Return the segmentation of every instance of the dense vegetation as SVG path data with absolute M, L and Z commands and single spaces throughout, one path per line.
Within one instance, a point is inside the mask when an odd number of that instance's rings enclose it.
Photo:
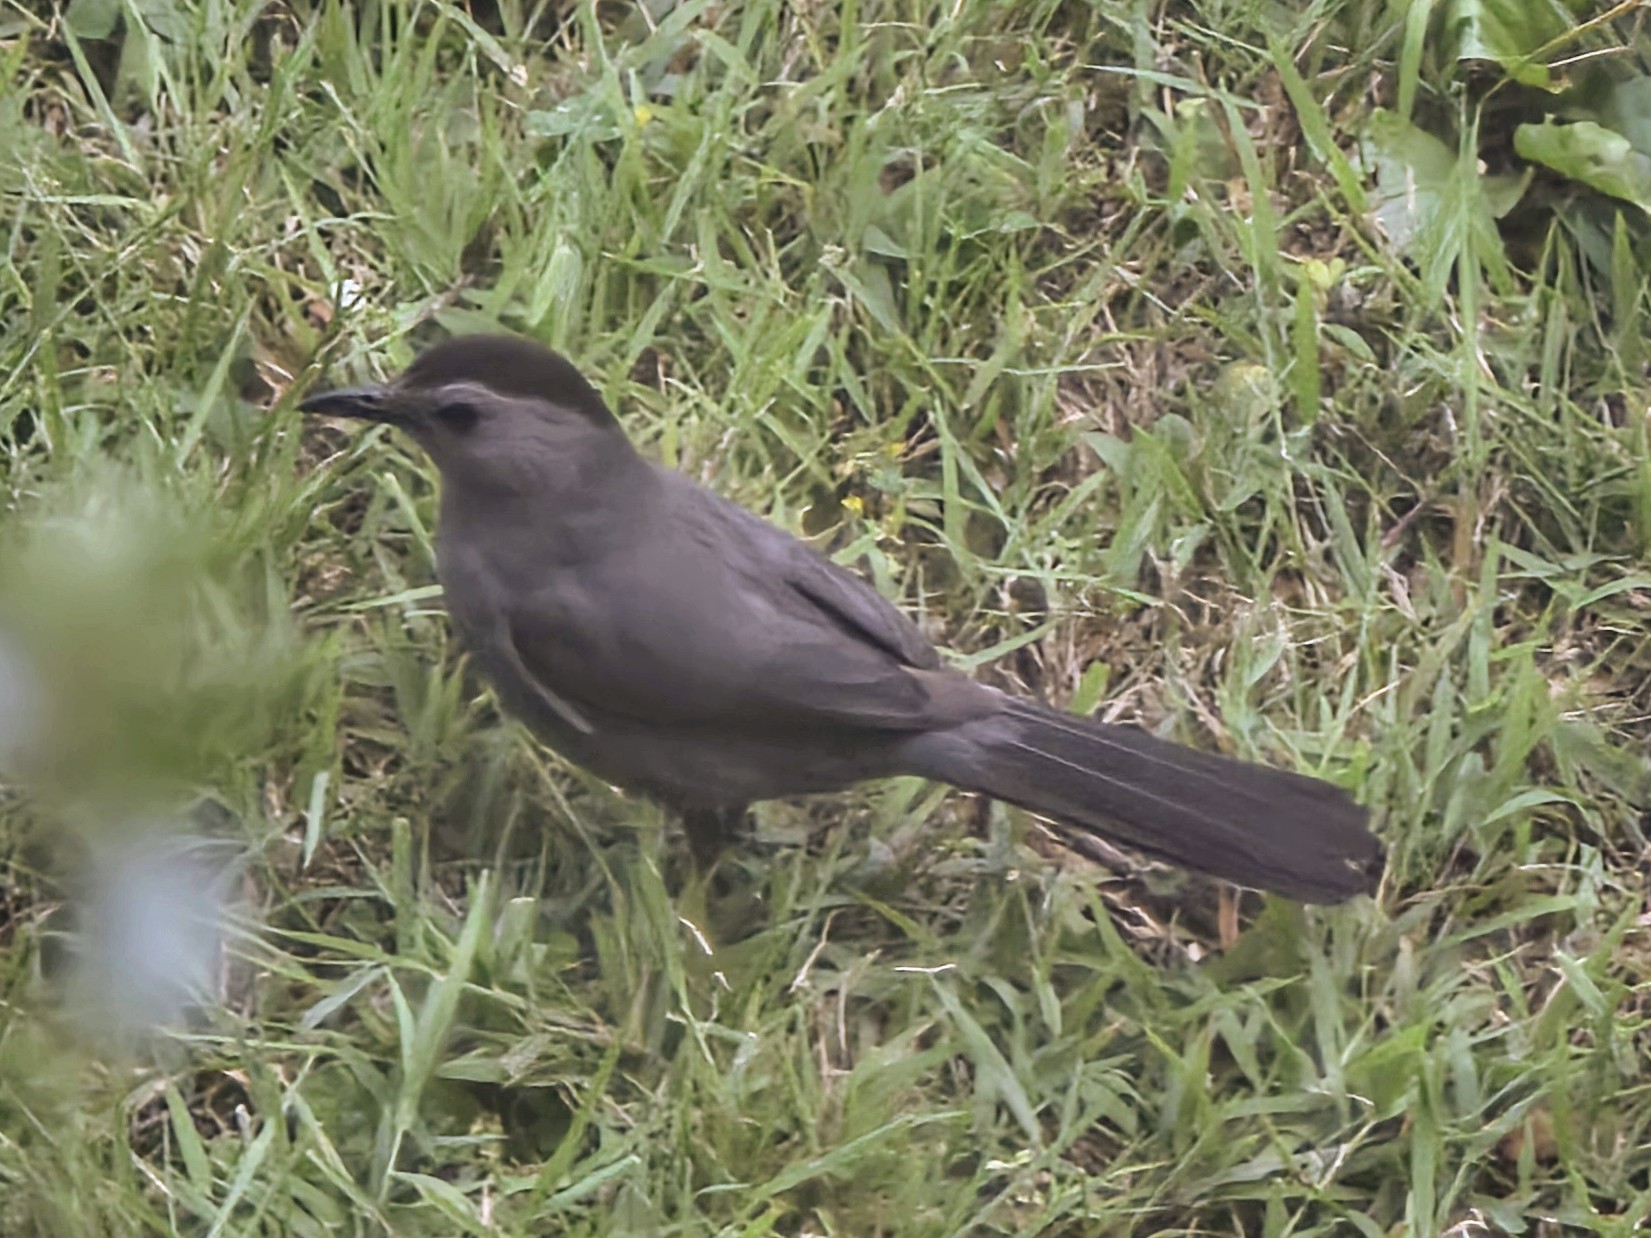
M 1651 1214 L 1651 978 L 1645 805 L 1651 798 L 1651 399 L 1646 338 L 1651 242 L 1651 50 L 1640 5 L 1243 0 L 614 4 L 16 1 L 1 8 L 0 449 L 6 484 L 0 638 L 0 1229 L 9 1234 L 1629 1234 Z M 454 649 L 431 582 L 432 469 L 395 434 L 302 423 L 292 405 L 316 381 L 390 374 L 443 333 L 504 326 L 575 357 L 646 448 L 861 567 L 981 675 L 1195 743 L 1328 776 L 1374 807 L 1391 859 L 1379 898 L 1311 912 L 1120 858 L 1115 872 L 1067 855 L 1027 818 L 908 780 L 818 802 L 769 805 L 708 898 L 668 820 L 556 761 L 497 713 Z M 164 1044 L 110 1025 L 176 1013 L 181 973 L 222 998 Z M 220 897 L 235 909 L 219 968 L 207 916 Z M 126 880 L 132 917 L 100 910 L 96 890 Z

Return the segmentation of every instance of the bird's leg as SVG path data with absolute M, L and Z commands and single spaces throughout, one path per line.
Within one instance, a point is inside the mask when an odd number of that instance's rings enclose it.
M 747 810 L 745 806 L 685 807 L 681 815 L 690 850 L 696 869 L 703 874 L 711 872 L 724 847 L 740 833 L 745 822 Z
M 743 940 L 767 922 L 770 914 L 762 893 L 767 878 L 739 863 L 723 865 L 718 862 L 731 843 L 750 840 L 752 821 L 746 805 L 688 808 L 680 810 L 693 863 L 692 871 L 680 895 L 678 905 L 684 920 L 697 926 L 701 944 L 713 950 L 716 943 Z

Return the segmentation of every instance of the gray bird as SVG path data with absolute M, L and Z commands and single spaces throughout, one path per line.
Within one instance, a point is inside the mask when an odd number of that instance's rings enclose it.
M 408 432 L 433 458 L 441 477 L 437 568 L 457 631 L 504 704 L 555 750 L 614 784 L 652 797 L 681 813 L 696 860 L 712 860 L 753 801 L 838 790 L 863 780 L 913 774 L 979 792 L 1052 819 L 1068 830 L 1112 839 L 1181 866 L 1310 902 L 1336 902 L 1373 888 L 1384 858 L 1362 807 L 1327 782 L 1176 745 L 1131 728 L 1099 723 L 979 684 L 947 666 L 913 623 L 867 584 L 779 528 L 639 454 L 595 390 L 565 358 L 526 340 L 492 335 L 455 338 L 431 348 L 388 385 L 325 392 L 302 401 L 303 411 L 390 424 Z

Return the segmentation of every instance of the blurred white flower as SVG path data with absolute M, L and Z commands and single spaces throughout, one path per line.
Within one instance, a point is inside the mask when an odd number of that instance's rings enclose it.
M 217 1003 L 233 867 L 214 862 L 204 842 L 147 825 L 120 833 L 99 832 L 92 837 L 87 869 L 77 884 L 82 891 L 74 908 L 75 931 L 66 986 L 69 1010 L 92 1039 L 124 1044 L 162 1029 L 179 1028 L 193 1016 Z

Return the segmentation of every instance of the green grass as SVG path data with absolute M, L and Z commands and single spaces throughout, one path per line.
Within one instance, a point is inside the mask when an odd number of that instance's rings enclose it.
M 1522 181 L 1514 129 L 1558 111 L 1532 65 L 1644 80 L 1648 48 L 1630 16 L 1539 37 L 1535 60 L 1466 55 L 1428 8 L 1363 1 L 1138 3 L 533 5 L 77 2 L 0 6 L 0 434 L 7 500 L 0 612 L 60 705 L 0 793 L 0 1220 L 5 1234 L 1629 1234 L 1651 1215 L 1651 966 L 1645 890 L 1651 713 L 1651 440 L 1643 335 L 1651 230 L 1595 163 Z M 1329 911 L 1242 897 L 1236 938 L 1216 886 L 1145 867 L 1116 875 L 1067 856 L 1026 819 L 906 780 L 812 803 L 770 805 L 711 900 L 690 884 L 675 827 L 544 753 L 467 676 L 431 588 L 434 475 L 408 442 L 301 422 L 291 406 L 316 381 L 393 373 L 441 333 L 504 325 L 575 357 L 646 449 L 857 564 L 980 674 L 1192 742 L 1329 776 L 1375 808 L 1391 861 L 1379 897 Z M 183 812 L 242 855 L 223 1006 L 161 1055 L 76 1046 L 55 993 L 59 908 L 81 839 Z

